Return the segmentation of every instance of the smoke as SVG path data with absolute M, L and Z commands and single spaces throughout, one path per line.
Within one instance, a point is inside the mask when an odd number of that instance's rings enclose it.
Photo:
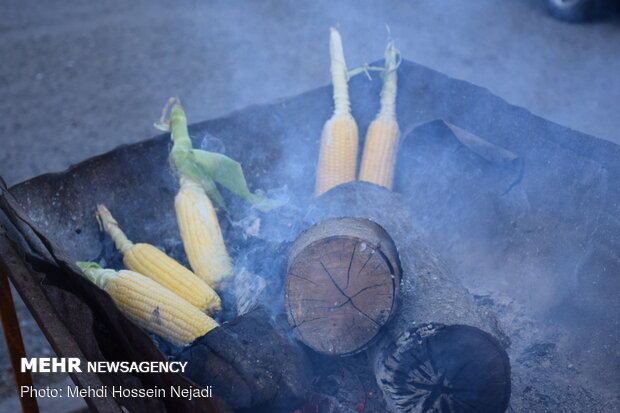
M 403 132 L 394 191 L 402 194 L 413 214 L 417 230 L 407 242 L 420 239 L 442 258 L 455 278 L 467 287 L 480 313 L 492 313 L 499 328 L 512 343 L 509 349 L 515 370 L 513 409 L 525 411 L 540 402 L 542 396 L 552 398 L 558 409 L 590 399 L 612 404 L 614 383 L 618 383 L 614 345 L 617 341 L 618 285 L 615 269 L 619 267 L 610 200 L 617 196 L 606 159 L 589 155 L 598 142 L 576 138 L 577 134 L 510 106 L 485 91 L 405 62 L 400 70 L 398 116 Z M 286 272 L 288 247 L 299 233 L 315 222 L 317 204 L 311 201 L 321 125 L 331 114 L 331 88 L 323 88 L 268 106 L 255 106 L 204 126 L 210 135 L 195 135 L 206 149 L 216 135 L 230 156 L 241 160 L 252 188 L 266 190 L 270 196 L 289 200 L 284 208 L 265 214 L 255 211 L 245 203 L 230 197 L 232 214 L 226 230 L 237 265 L 264 279 L 267 285 L 257 302 L 271 309 L 274 318 L 285 314 L 283 303 L 283 277 Z M 353 113 L 363 135 L 378 106 L 380 79 L 355 78 L 350 83 Z M 568 377 L 575 380 L 580 390 L 569 396 L 561 383 Z M 416 282 L 404 274 L 403 285 L 415 292 Z M 527 392 L 528 380 L 537 384 L 537 397 Z M 383 208 L 375 212 L 378 216 L 391 213 Z
M 617 271 L 618 266 L 615 210 L 618 197 L 616 172 L 597 142 L 511 106 L 486 91 L 405 61 L 399 70 L 398 118 L 403 132 L 394 191 L 401 194 L 412 211 L 417 230 L 406 243 L 418 237 L 444 260 L 455 279 L 469 289 L 477 313 L 493 313 L 499 328 L 512 342 L 508 350 L 514 363 L 514 410 L 526 411 L 545 396 L 553 399 L 558 411 L 572 404 L 583 403 L 585 393 L 598 400 L 613 400 L 613 384 L 618 382 L 617 355 Z M 318 207 L 313 202 L 314 174 L 321 128 L 332 112 L 331 88 L 326 87 L 269 105 L 257 105 L 190 128 L 196 147 L 222 152 L 241 162 L 251 189 L 288 202 L 283 208 L 264 214 L 224 190 L 231 214 L 220 214 L 223 232 L 238 273 L 254 275 L 245 291 L 235 291 L 237 296 L 248 297 L 241 306 L 233 294 L 223 296 L 225 312 L 218 317 L 222 323 L 235 318 L 238 309 L 259 305 L 268 308 L 274 321 L 287 316 L 282 299 L 289 244 L 314 222 Z M 170 201 L 177 186 L 161 152 L 148 168 L 123 177 L 123 189 L 99 193 L 97 202 L 118 204 L 119 220 L 133 240 L 151 242 L 187 265 L 176 224 Z M 350 82 L 352 109 L 360 129 L 362 146 L 364 133 L 377 110 L 381 80 L 356 76 Z M 137 187 L 148 192 L 143 182 L 157 182 L 162 195 L 154 205 L 144 205 L 144 199 L 128 190 Z M 100 255 L 101 264 L 121 267 L 120 258 L 106 239 L 107 246 Z M 576 381 L 580 390 L 569 395 L 562 384 L 566 376 Z M 403 275 L 404 289 L 415 295 L 416 281 Z M 80 245 L 79 239 L 70 227 L 67 246 Z M 530 380 L 536 383 L 538 393 L 526 392 Z M 377 215 L 392 213 L 388 207 L 375 211 Z M 94 187 L 110 187 L 110 181 Z M 424 308 L 432 314 L 433 303 Z M 90 212 L 87 220 L 95 227 Z M 468 133 L 459 133 L 451 124 Z
M 606 149 L 601 143 L 535 117 L 500 100 L 486 91 L 406 62 L 400 69 L 398 113 L 404 140 L 398 161 L 395 191 L 403 195 L 414 214 L 417 231 L 407 242 L 419 236 L 443 259 L 454 276 L 468 288 L 480 311 L 489 310 L 512 342 L 509 352 L 515 365 L 516 410 L 536 409 L 537 403 L 552 397 L 555 411 L 574 410 L 599 389 L 610 401 L 620 371 L 618 350 L 619 270 L 617 171 L 603 160 Z M 226 310 L 219 321 L 229 321 L 240 307 L 259 305 L 269 308 L 274 319 L 285 314 L 282 294 L 289 244 L 312 223 L 318 208 L 311 203 L 320 130 L 332 111 L 330 88 L 307 91 L 328 82 L 327 27 L 340 22 L 349 67 L 354 67 L 382 56 L 386 34 L 382 23 L 388 22 L 404 56 L 482 84 L 494 83 L 494 90 L 516 102 L 526 102 L 531 80 L 509 64 L 498 65 L 497 58 L 488 52 L 494 38 L 470 27 L 471 36 L 460 40 L 462 25 L 497 25 L 496 17 L 481 12 L 479 20 L 423 15 L 428 10 L 413 7 L 401 12 L 390 11 L 389 4 L 377 10 L 362 2 L 351 5 L 339 3 L 325 7 L 311 3 L 285 2 L 273 10 L 271 4 L 251 3 L 245 8 L 225 7 L 222 17 L 196 6 L 176 13 L 177 21 L 157 20 L 149 30 L 158 34 L 161 47 L 144 53 L 175 56 L 183 39 L 198 38 L 200 44 L 178 62 L 162 67 L 134 67 L 125 60 L 121 65 L 140 88 L 158 91 L 146 94 L 153 110 L 147 110 L 148 126 L 163 100 L 180 92 L 190 119 L 211 118 L 251 104 L 271 102 L 275 97 L 302 95 L 266 106 L 255 106 L 194 127 L 191 135 L 199 148 L 224 153 L 242 162 L 250 188 L 289 202 L 282 208 L 264 215 L 224 190 L 232 214 L 221 214 L 222 227 L 238 272 L 245 277 L 236 296 L 247 297 L 241 306 L 233 295 L 224 297 Z M 136 241 L 150 241 L 187 265 L 170 204 L 156 211 L 136 199 L 125 216 L 142 218 L 122 222 Z M 352 108 L 362 136 L 378 108 L 380 77 L 370 81 L 361 76 L 351 79 Z M 176 184 L 162 161 L 151 178 L 169 200 Z M 403 36 L 399 27 L 418 24 L 440 24 L 444 35 L 436 37 L 421 29 L 417 36 Z M 510 61 L 526 61 L 533 54 L 516 39 L 505 48 Z M 99 260 L 116 268 L 123 265 L 108 240 Z M 438 119 L 443 119 L 477 136 L 483 148 L 463 139 Z M 243 26 L 246 18 L 253 15 L 268 16 L 260 24 Z M 218 18 L 239 23 L 226 27 L 211 25 Z M 569 115 L 578 111 L 568 105 L 560 118 L 573 122 Z M 415 281 L 404 275 L 405 287 L 415 293 Z M 420 46 L 435 48 L 442 52 L 425 56 Z M 564 381 L 573 381 L 578 389 L 568 394 Z M 66 245 L 78 245 L 81 239 L 72 233 Z M 508 70 L 514 81 L 494 76 Z M 215 61 L 217 70 L 213 76 L 205 69 Z M 473 65 L 473 61 L 485 61 L 485 70 Z M 446 55 L 454 57 L 448 65 L 439 58 Z M 296 49 L 297 44 L 309 45 L 307 50 Z M 118 68 L 113 59 L 104 66 Z M 189 18 L 196 11 L 202 19 Z M 147 182 L 135 179 L 135 187 Z M 531 383 L 535 390 L 524 394 Z

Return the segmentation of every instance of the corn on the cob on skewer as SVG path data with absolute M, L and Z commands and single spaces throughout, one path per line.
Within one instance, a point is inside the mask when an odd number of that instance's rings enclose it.
M 395 169 L 396 157 L 400 136 L 400 131 L 396 117 L 395 103 L 397 91 L 397 75 L 396 71 L 399 64 L 399 55 L 391 40 L 387 46 L 385 56 L 385 70 L 383 74 L 384 81 L 381 93 L 381 103 L 380 110 L 376 117 L 371 123 L 368 129 L 365 141 L 360 170 L 359 180 L 371 182 L 391 189 L 393 185 L 393 178 Z
M 226 204 L 216 185 L 216 182 L 249 202 L 260 211 L 268 211 L 283 205 L 284 201 L 270 199 L 264 196 L 250 191 L 244 176 L 241 164 L 220 153 L 194 149 L 189 134 L 186 116 L 178 98 L 170 98 L 164 108 L 161 120 L 154 125 L 161 130 L 170 131 L 173 144 L 169 160 L 179 179 L 181 187 L 175 200 L 175 208 L 183 242 L 188 259 L 194 272 L 214 288 L 222 288 L 222 283 L 233 275 L 233 263 L 227 252 L 215 210 L 211 201 L 226 209 Z M 170 109 L 170 119 L 165 118 Z
M 340 184 L 356 180 L 359 135 L 357 124 L 351 114 L 348 90 L 348 75 L 343 50 L 341 37 L 337 29 L 331 27 L 330 42 L 331 70 L 333 89 L 333 96 L 335 108 L 332 116 L 325 124 L 322 131 L 315 189 L 315 195 L 319 195 Z
M 221 299 L 214 290 L 195 274 L 154 246 L 146 243 L 132 243 L 126 236 L 108 209 L 103 205 L 97 205 L 97 217 L 102 227 L 110 236 L 118 249 L 123 255 L 123 263 L 130 270 L 146 275 L 199 309 L 209 314 L 213 314 L 221 309 Z
M 178 176 L 181 186 L 175 198 L 175 208 L 181 236 L 187 257 L 194 272 L 213 288 L 220 288 L 222 282 L 233 276 L 233 263 L 227 251 L 221 231 L 215 209 L 204 188 L 205 184 L 215 187 L 215 183 L 201 171 L 196 159 L 198 154 L 193 149 L 189 135 L 186 117 L 179 100 L 169 100 L 173 105 L 171 111 L 169 125 L 173 147 L 170 154 L 170 161 Z
M 118 307 L 131 319 L 146 329 L 177 345 L 185 345 L 202 336 L 219 325 L 215 321 L 197 308 L 153 280 L 139 273 L 127 270 L 116 271 L 111 269 L 104 269 L 93 263 L 77 262 L 78 265 L 92 282 L 110 294 Z

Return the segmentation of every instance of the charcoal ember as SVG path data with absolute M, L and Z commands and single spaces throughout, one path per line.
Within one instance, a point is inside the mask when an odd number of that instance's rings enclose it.
M 281 408 L 302 399 L 309 388 L 309 378 L 312 374 L 310 365 L 302 347 L 290 338 L 286 323 L 273 321 L 271 316 L 263 307 L 259 307 L 216 328 L 187 347 L 176 359 L 189 362 L 185 375 L 198 384 L 204 386 L 212 386 L 214 395 L 221 398 L 235 408 L 246 408 L 262 405 L 277 406 Z
M 396 340 L 386 340 L 377 348 L 374 360 L 374 369 L 390 409 L 395 412 L 416 413 L 432 412 L 437 413 L 466 413 L 470 412 L 503 413 L 507 408 L 511 393 L 510 366 L 508 355 L 497 340 L 487 333 L 473 327 L 458 325 L 447 326 L 435 324 L 428 324 L 406 332 Z
M 299 339 L 314 350 L 324 354 L 337 355 L 349 354 L 365 348 L 389 320 L 396 308 L 396 298 L 400 280 L 400 267 L 395 247 L 388 234 L 379 226 L 370 220 L 355 218 L 340 218 L 321 222 L 300 235 L 291 248 L 285 288 L 285 300 L 290 323 Z
M 316 393 L 311 395 L 304 405 L 303 405 L 301 410 L 294 411 L 293 413 L 358 413 L 358 411 L 348 406 L 343 405 L 336 397 Z
M 370 366 L 366 352 L 361 352 L 354 355 L 345 357 L 336 357 L 324 355 L 317 353 L 312 353 L 312 359 L 315 370 L 316 376 L 313 380 L 313 390 L 315 395 L 329 396 L 338 402 L 338 406 L 357 412 L 372 413 L 386 413 L 386 406 L 381 396 L 377 397 L 379 390 L 375 379 L 375 375 Z

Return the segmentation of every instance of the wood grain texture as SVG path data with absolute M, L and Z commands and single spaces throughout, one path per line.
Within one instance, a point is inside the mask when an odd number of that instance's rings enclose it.
M 286 304 L 290 322 L 302 342 L 320 353 L 338 355 L 352 353 L 365 347 L 378 333 L 382 326 L 387 323 L 394 311 L 400 278 L 400 272 L 396 251 L 391 240 L 385 231 L 372 221 L 361 219 L 340 218 L 319 223 L 300 236 L 292 248 L 286 283 Z

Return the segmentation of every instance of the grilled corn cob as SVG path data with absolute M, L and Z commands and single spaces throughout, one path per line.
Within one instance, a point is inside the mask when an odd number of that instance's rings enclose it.
M 393 178 L 395 169 L 396 157 L 400 136 L 400 130 L 396 118 L 395 103 L 397 91 L 397 75 L 396 70 L 399 64 L 399 55 L 391 40 L 387 46 L 385 56 L 385 70 L 383 74 L 384 81 L 381 93 L 381 103 L 380 110 L 376 117 L 371 123 L 367 131 L 360 169 L 359 180 L 371 182 L 391 189 L 393 185 Z
M 139 273 L 127 270 L 116 271 L 111 269 L 104 269 L 93 263 L 77 262 L 78 265 L 89 279 L 99 287 L 109 293 L 121 311 L 142 327 L 156 334 L 177 345 L 186 345 L 218 326 L 217 322 L 180 297 L 153 280 Z
M 194 271 L 213 288 L 219 288 L 221 283 L 233 275 L 233 268 L 232 261 L 227 252 L 214 207 L 200 184 L 186 177 L 180 177 L 181 188 L 175 198 L 175 207 L 177 220 L 187 257 Z
M 146 243 L 133 243 L 127 238 L 110 212 L 104 205 L 97 205 L 97 217 L 104 230 L 108 233 L 123 256 L 124 265 L 130 270 L 143 274 L 165 287 L 201 310 L 211 314 L 221 309 L 221 299 L 214 290 L 195 274 L 154 246 Z
M 180 189 L 175 199 L 177 219 L 187 257 L 194 272 L 214 288 L 223 288 L 223 283 L 233 275 L 233 263 L 227 251 L 212 201 L 226 210 L 226 204 L 217 187 L 216 183 L 245 199 L 260 211 L 268 211 L 283 205 L 284 200 L 273 200 L 249 190 L 240 163 L 220 153 L 194 149 L 189 134 L 186 116 L 178 98 L 171 98 L 165 106 L 161 118 L 155 125 L 158 129 L 171 132 L 173 144 L 169 160 L 180 181 Z M 165 118 L 170 109 L 170 119 Z
M 315 195 L 319 195 L 340 184 L 355 180 L 357 167 L 358 145 L 359 138 L 357 123 L 351 114 L 348 90 L 348 75 L 343 50 L 341 37 L 337 29 L 331 27 L 330 42 L 331 70 L 333 89 L 333 96 L 335 108 L 332 116 L 325 124 L 322 131 L 315 189 Z
M 170 155 L 170 161 L 179 177 L 180 189 L 175 198 L 175 210 L 182 240 L 187 257 L 194 272 L 211 286 L 216 289 L 220 288 L 222 283 L 233 275 L 233 266 L 232 261 L 227 251 L 214 207 L 205 190 L 204 185 L 215 187 L 215 183 L 201 171 L 196 159 L 198 155 L 193 149 L 189 135 L 186 116 L 179 101 L 173 100 L 169 124 L 173 145 Z

